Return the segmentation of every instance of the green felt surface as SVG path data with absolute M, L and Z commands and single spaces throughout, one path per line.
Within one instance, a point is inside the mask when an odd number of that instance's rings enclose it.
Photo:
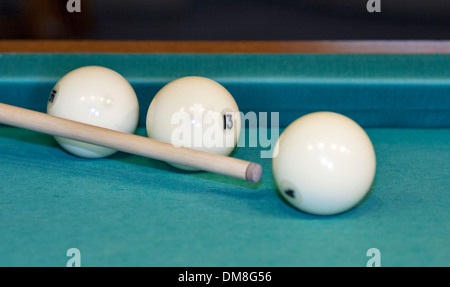
M 372 190 L 361 206 L 339 216 L 321 217 L 304 214 L 287 205 L 277 194 L 271 172 L 271 158 L 261 158 L 262 145 L 251 148 L 249 142 L 236 150 L 235 157 L 260 163 L 263 167 L 262 181 L 256 184 L 205 172 L 182 172 L 162 162 L 122 153 L 105 159 L 91 160 L 78 158 L 64 152 L 49 135 L 0 125 L 0 266 L 65 266 L 69 259 L 66 255 L 68 248 L 79 248 L 82 266 L 365 266 L 370 258 L 365 255 L 370 247 L 381 250 L 381 266 L 449 266 L 450 249 L 449 182 L 450 150 L 450 55 L 415 55 L 213 54 L 0 54 L 0 102 L 44 112 L 51 89 L 64 74 L 75 68 L 87 65 L 102 65 L 118 71 L 134 86 L 140 105 L 140 126 L 137 133 L 145 136 L 145 118 L 149 104 L 156 92 L 168 82 L 179 77 L 194 75 L 209 77 L 224 85 L 234 96 L 242 112 L 269 113 L 278 111 L 280 130 L 302 115 L 313 111 L 326 110 L 343 113 L 364 127 L 373 141 L 377 157 L 377 172 Z M 255 125 L 245 123 L 247 131 L 254 131 Z
M 260 147 L 239 147 L 234 156 L 260 163 L 263 167 L 262 181 L 256 184 L 203 172 L 181 172 L 159 161 L 121 153 L 105 159 L 89 160 L 74 157 L 61 150 L 51 136 L 11 127 L 0 127 L 1 172 L 0 193 L 0 266 L 66 266 L 66 251 L 73 247 L 80 249 L 82 266 L 365 266 L 367 261 L 366 251 L 373 247 L 381 250 L 381 266 L 448 266 L 450 229 L 449 191 L 450 129 L 367 129 L 376 150 L 378 167 L 374 185 L 368 198 L 359 207 L 338 216 L 321 217 L 304 214 L 285 204 L 275 191 L 271 168 L 271 159 L 260 159 Z M 145 136 L 145 129 L 139 128 L 138 133 Z
M 47 100 L 52 88 L 63 75 L 76 68 L 88 65 L 99 65 L 108 67 L 122 74 L 133 86 L 138 96 L 140 105 L 140 125 L 144 127 L 148 107 L 154 95 L 167 83 L 180 77 L 196 75 L 214 79 L 226 87 L 235 98 L 242 112 L 280 112 L 280 126 L 286 126 L 303 114 L 323 110 L 327 110 L 345 114 L 365 127 L 450 128 L 450 55 L 414 55 L 280 54 L 0 54 L 0 102 L 45 112 Z

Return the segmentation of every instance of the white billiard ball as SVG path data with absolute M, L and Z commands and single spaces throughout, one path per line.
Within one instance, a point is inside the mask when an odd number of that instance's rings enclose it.
M 52 90 L 47 106 L 47 113 L 54 116 L 127 133 L 134 133 L 137 127 L 139 115 L 139 106 L 137 97 L 134 90 L 127 80 L 118 73 L 106 67 L 94 66 L 86 66 L 73 70 L 60 79 Z M 112 149 L 90 144 L 59 137 L 55 137 L 56 141 L 67 151 L 80 157 L 89 158 L 98 158 L 110 156 L 117 151 Z
M 236 145 L 240 134 L 241 122 L 239 110 L 235 100 L 226 88 L 212 79 L 198 76 L 189 76 L 174 80 L 160 89 L 153 99 L 148 110 L 146 126 L 148 137 L 180 147 L 180 146 L 227 156 L 232 152 Z M 196 169 L 169 163 L 178 168 L 190 170 Z
M 363 129 L 354 121 L 343 115 L 330 112 L 316 112 L 301 117 L 289 125 L 281 134 L 274 149 L 274 156 L 272 162 L 273 175 L 280 194 L 292 205 L 303 212 L 319 215 L 329 215 L 341 213 L 354 207 L 363 199 L 370 189 L 375 176 L 376 164 L 375 152 L 371 140 Z

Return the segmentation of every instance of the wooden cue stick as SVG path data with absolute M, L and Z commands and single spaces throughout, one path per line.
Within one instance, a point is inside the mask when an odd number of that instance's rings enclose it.
M 188 166 L 202 170 L 242 179 L 253 182 L 258 182 L 261 176 L 262 169 L 259 164 L 254 163 L 231 157 L 219 155 L 182 147 L 176 147 L 171 144 L 158 141 L 145 137 L 107 129 L 61 118 L 39 112 L 0 103 L 0 123 L 61 137 L 93 144 L 132 154 Z

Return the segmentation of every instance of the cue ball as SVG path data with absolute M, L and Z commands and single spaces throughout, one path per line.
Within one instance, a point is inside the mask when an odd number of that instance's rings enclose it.
M 341 213 L 350 209 L 357 205 L 369 191 L 375 175 L 376 165 L 375 152 L 371 140 L 363 129 L 354 121 L 343 115 L 331 112 L 316 112 L 301 117 L 289 125 L 281 134 L 275 146 L 272 166 L 274 178 L 281 195 L 294 207 L 304 212 L 319 215 L 329 215 Z
M 159 90 L 150 104 L 147 115 L 147 133 L 149 138 L 172 144 L 177 147 L 181 146 L 207 152 L 228 156 L 233 150 L 237 143 L 240 134 L 241 120 L 238 107 L 233 97 L 224 86 L 211 79 L 198 76 L 189 76 L 177 79 L 169 83 Z M 172 163 L 168 163 L 180 169 L 191 170 L 197 169 Z
M 126 79 L 118 73 L 108 68 L 97 66 L 87 66 L 73 70 L 60 79 L 53 89 L 49 98 L 47 108 L 47 113 L 54 116 L 127 133 L 134 133 L 137 127 L 139 114 L 139 106 L 137 97 L 132 87 Z M 59 137 L 55 137 L 56 141 L 67 151 L 77 156 L 85 158 L 98 158 L 110 156 L 116 152 L 112 149 Z

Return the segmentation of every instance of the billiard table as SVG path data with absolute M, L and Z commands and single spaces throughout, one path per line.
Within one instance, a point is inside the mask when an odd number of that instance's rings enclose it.
M 122 74 L 134 87 L 140 103 L 140 120 L 136 134 L 146 136 L 145 121 L 148 107 L 154 95 L 167 83 L 182 76 L 197 75 L 214 79 L 230 91 L 244 114 L 256 113 L 258 124 L 244 123 L 240 143 L 231 156 L 261 164 L 263 171 L 261 181 L 255 183 L 211 173 L 182 171 L 160 161 L 120 152 L 104 159 L 83 159 L 69 154 L 60 148 L 52 136 L 7 125 L 0 125 L 0 266 L 65 266 L 72 259 L 71 248 L 78 250 L 81 266 L 130 266 L 191 267 L 364 266 L 372 264 L 373 254 L 369 250 L 376 250 L 380 266 L 449 266 L 450 244 L 450 51 L 448 43 L 439 51 L 440 43 L 397 43 L 393 49 L 390 43 L 358 46 L 368 48 L 362 52 L 346 42 L 316 50 L 309 43 L 287 44 L 275 49 L 272 43 L 264 45 L 252 44 L 267 49 L 251 51 L 243 43 L 213 44 L 217 49 L 209 49 L 208 43 L 172 44 L 172 51 L 160 43 L 147 49 L 141 44 L 127 42 L 80 44 L 51 42 L 35 43 L 0 43 L 0 102 L 45 113 L 48 97 L 55 83 L 65 74 L 75 68 L 88 65 L 106 66 Z M 269 152 L 278 136 L 288 124 L 301 116 L 314 111 L 334 111 L 350 117 L 363 127 L 373 142 L 377 158 L 377 171 L 370 193 L 357 207 L 339 215 L 317 216 L 300 212 L 282 200 L 273 179 Z M 259 134 L 257 141 L 251 141 L 249 135 Z

